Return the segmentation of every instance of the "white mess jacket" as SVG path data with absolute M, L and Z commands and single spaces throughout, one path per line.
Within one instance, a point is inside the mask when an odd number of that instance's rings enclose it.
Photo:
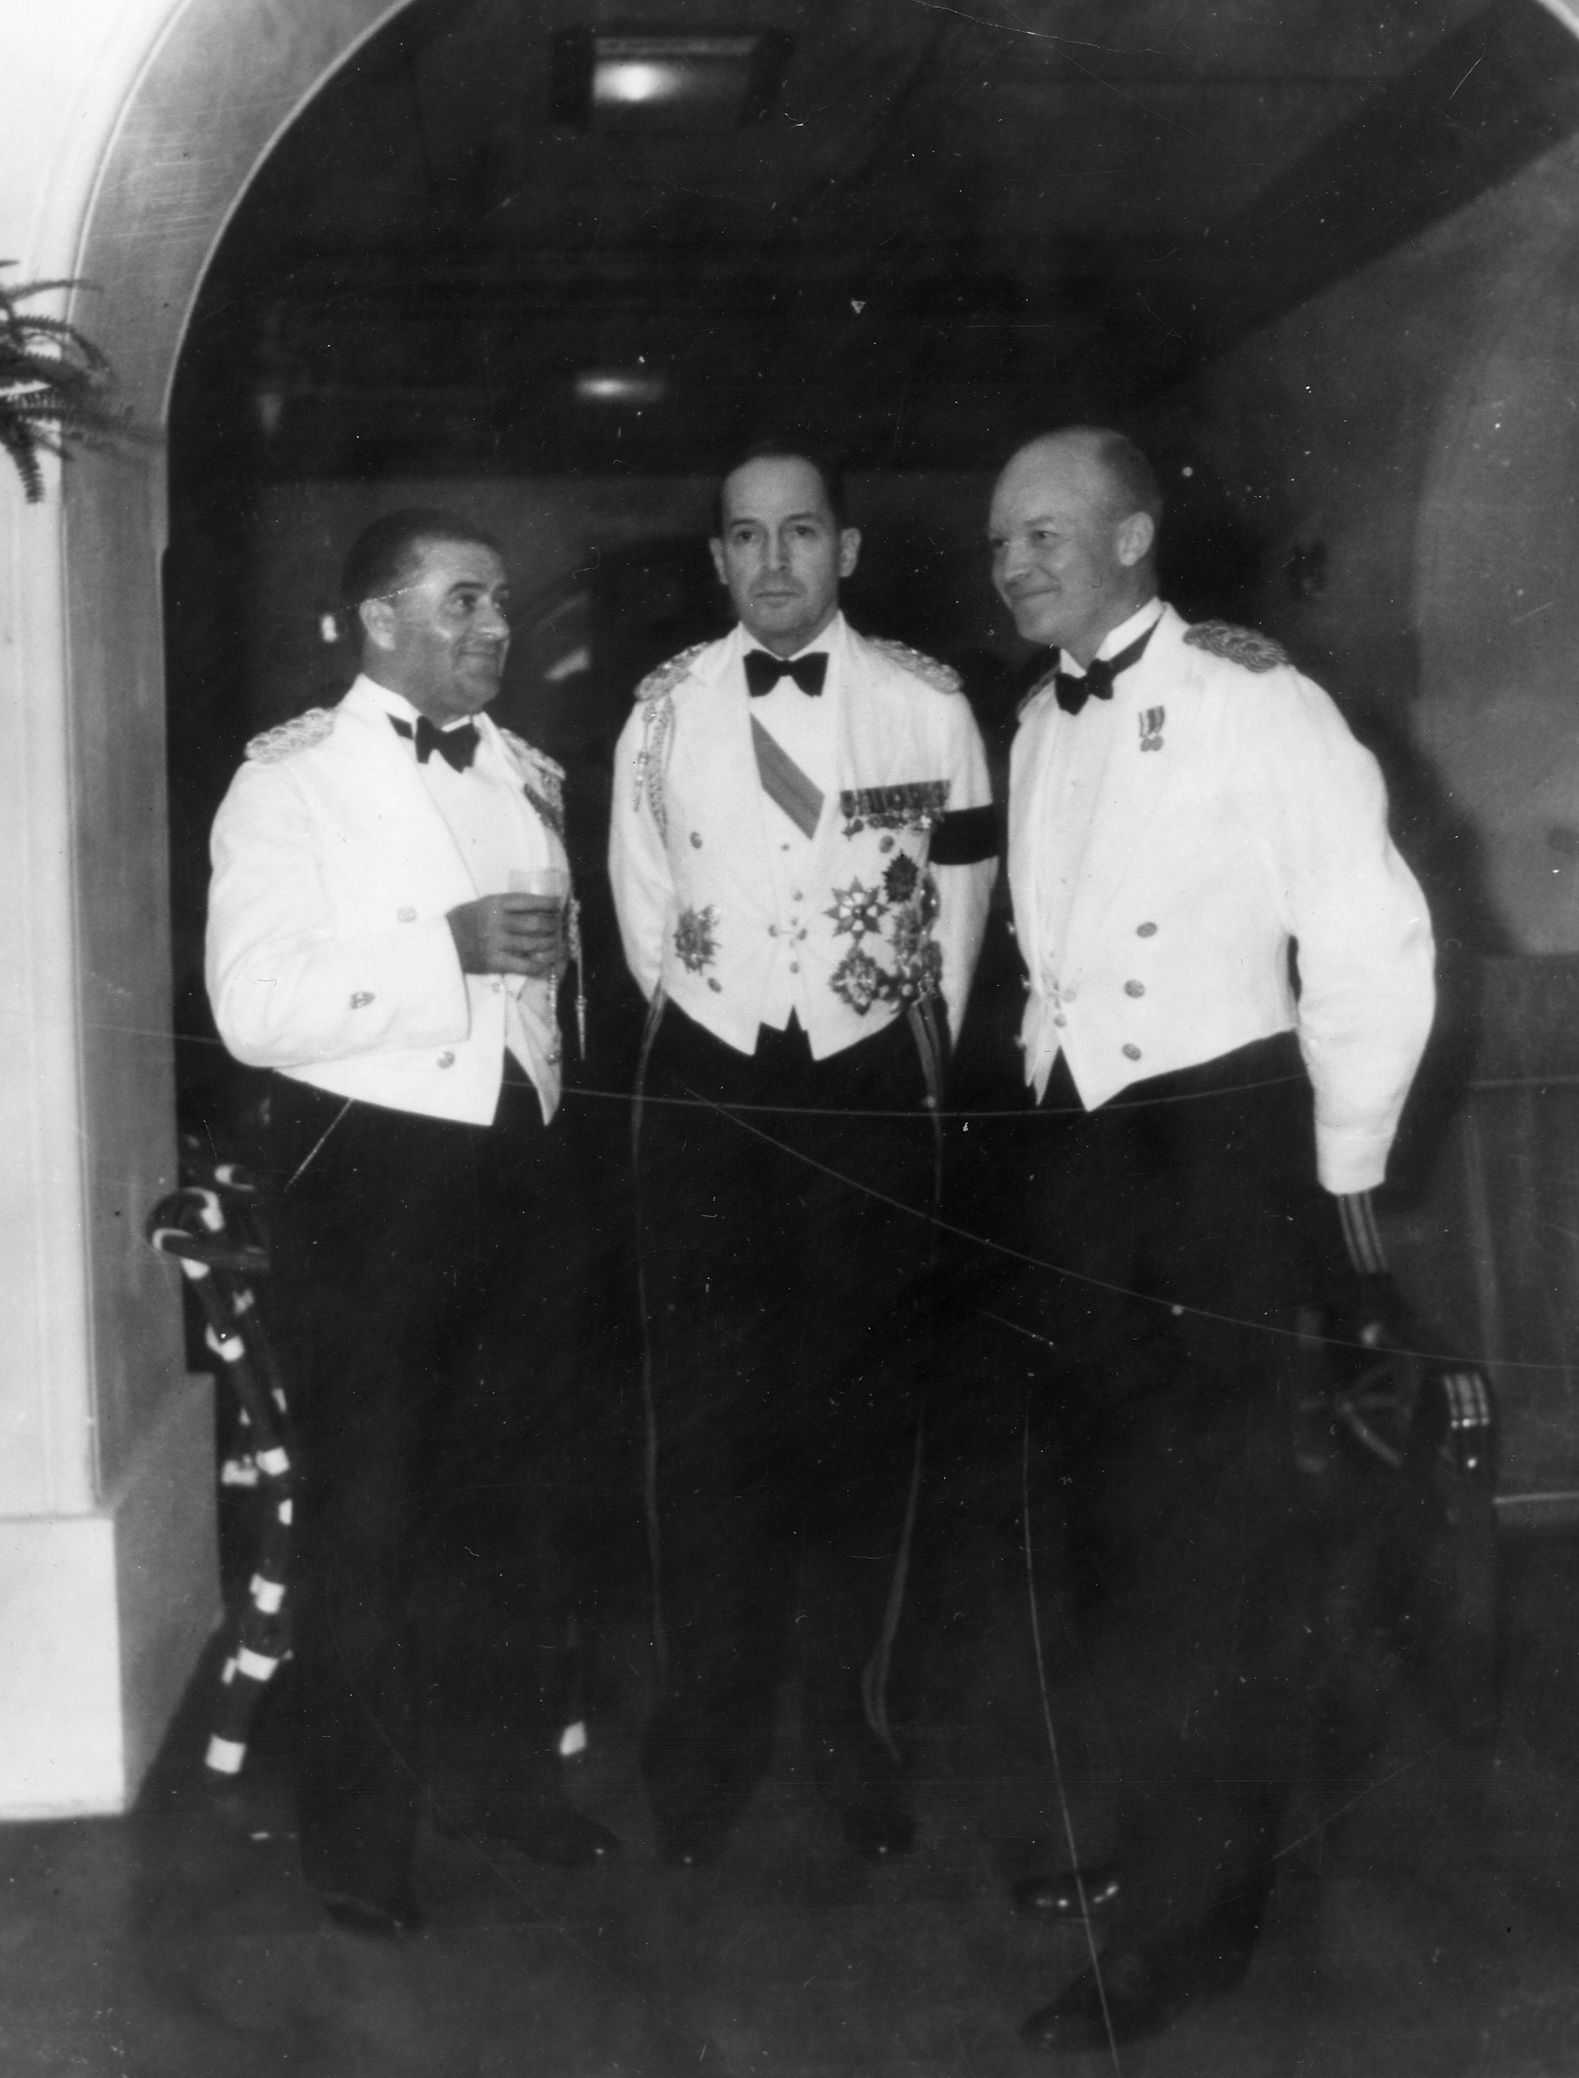
M 1078 717 L 1062 713 L 1049 683 L 1027 702 L 1011 755 L 1009 863 L 1016 933 L 1030 988 L 1022 1031 L 1028 1080 L 1040 1090 L 1060 1049 L 1084 1104 L 1094 1109 L 1135 1081 L 1209 1061 L 1251 1042 L 1294 1029 L 1314 1087 L 1319 1180 L 1336 1193 L 1378 1185 L 1434 1013 L 1433 942 L 1424 896 L 1388 836 L 1386 793 L 1374 758 L 1356 742 L 1332 701 L 1265 639 L 1212 622 L 1193 631 L 1167 607 L 1140 662 L 1119 675 L 1112 702 L 1091 701 Z M 1058 814 L 1079 730 L 1111 732 L 1100 790 L 1085 824 Z M 1298 995 L 1290 974 L 1290 944 L 1297 945 Z
M 958 1036 L 979 952 L 996 861 L 940 866 L 928 860 L 933 831 L 947 813 L 990 807 L 990 786 L 979 732 L 953 672 L 900 646 L 861 638 L 839 616 L 829 629 L 826 689 L 836 741 L 836 782 L 826 790 L 808 851 L 786 875 L 775 849 L 779 811 L 764 794 L 754 751 L 740 631 L 671 660 L 644 680 L 616 751 L 610 846 L 611 879 L 627 963 L 649 1002 L 658 990 L 727 1044 L 750 1054 L 781 962 L 792 963 L 800 1018 L 814 1058 L 825 1058 L 880 1030 L 913 1001 L 942 995 L 952 1039 Z
M 552 984 L 462 972 L 446 913 L 481 893 L 406 743 L 395 732 L 375 689 L 360 678 L 335 708 L 313 712 L 255 739 L 218 812 L 214 829 L 205 973 L 216 1023 L 227 1048 L 247 1065 L 273 1068 L 333 1093 L 434 1117 L 478 1124 L 491 1122 L 498 1104 L 506 1039 L 528 1064 L 547 1117 L 558 1102 L 557 1025 Z M 550 862 L 563 866 L 560 767 L 479 715 L 478 768 L 507 776 L 539 819 Z

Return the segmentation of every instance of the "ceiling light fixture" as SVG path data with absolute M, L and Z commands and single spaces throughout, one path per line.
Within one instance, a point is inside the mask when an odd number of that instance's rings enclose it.
M 553 40 L 553 112 L 556 119 L 585 128 L 636 130 L 711 130 L 733 128 L 763 120 L 774 106 L 792 42 L 783 32 L 649 32 L 581 28 L 558 31 Z
M 578 402 L 632 406 L 656 404 L 667 394 L 667 380 L 662 374 L 641 369 L 599 369 L 585 371 L 575 376 L 574 389 Z

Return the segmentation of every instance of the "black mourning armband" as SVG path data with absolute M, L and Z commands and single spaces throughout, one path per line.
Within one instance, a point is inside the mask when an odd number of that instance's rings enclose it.
M 996 810 L 990 805 L 947 811 L 933 828 L 928 855 L 932 865 L 951 866 L 975 864 L 995 858 L 1000 850 Z

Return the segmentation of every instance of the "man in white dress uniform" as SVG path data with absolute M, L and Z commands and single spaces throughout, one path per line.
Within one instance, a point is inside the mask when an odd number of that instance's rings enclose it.
M 1097 2050 L 1163 2026 L 1192 1996 L 1227 1988 L 1246 1968 L 1271 1882 L 1277 1830 L 1295 1764 L 1306 1610 L 1315 1557 L 1297 1528 L 1289 1421 L 1277 1387 L 1294 1313 L 1342 1258 L 1341 1223 L 1362 1228 L 1432 1021 L 1433 941 L 1422 893 L 1389 838 L 1383 781 L 1330 700 L 1267 638 L 1217 622 L 1189 626 L 1157 596 L 1154 554 L 1161 503 L 1153 470 L 1128 440 L 1102 429 L 1074 428 L 1030 442 L 998 478 L 989 517 L 994 582 L 1022 635 L 1056 650 L 1052 669 L 1024 706 L 1011 762 L 1009 859 L 1015 928 L 1028 988 L 1020 1040 L 1032 1113 L 1015 1132 L 1027 1185 L 1013 1240 L 1045 1266 L 1028 1281 L 1031 1309 L 1053 1351 L 1045 1414 L 1063 1505 L 1065 1579 L 1106 1698 L 1115 1789 L 1112 1857 L 1020 1885 L 1020 1908 L 1050 1921 L 1095 1911 L 1106 1936 L 1101 1958 L 1025 2028 L 1035 2047 Z
M 767 1763 L 776 1688 L 794 1644 L 804 1676 L 804 1719 L 816 1782 L 853 1850 L 875 1860 L 907 1850 L 914 1828 L 884 1701 L 887 1664 L 900 1604 L 914 1494 L 940 1089 L 971 986 L 995 865 L 996 842 L 981 740 L 954 673 L 910 650 L 857 635 L 839 611 L 839 584 L 855 570 L 861 536 L 845 520 L 837 474 L 803 452 L 771 448 L 751 454 L 723 480 L 712 557 L 740 621 L 729 635 L 677 657 L 645 680 L 617 751 L 610 859 L 627 962 L 650 1007 L 638 1092 L 641 1241 L 652 1426 L 650 1516 L 664 1653 L 664 1687 L 644 1745 L 644 1765 L 664 1859 L 687 1867 L 716 1857 Z
M 387 515 L 360 535 L 346 562 L 342 597 L 360 639 L 361 673 L 336 707 L 313 710 L 253 741 L 215 822 L 206 975 L 219 1031 L 238 1060 L 271 1071 L 272 1287 L 295 1358 L 288 1377 L 301 1454 L 294 1634 L 300 1713 L 297 1798 L 303 1868 L 335 1920 L 362 1933 L 399 1936 L 419 1921 L 411 1871 L 426 1767 L 418 1707 L 432 1674 L 417 1650 L 412 1610 L 423 1547 L 444 1517 L 465 1527 L 452 1545 L 476 1564 L 444 1628 L 487 1628 L 471 1664 L 496 1669 L 515 1694 L 491 1700 L 525 1727 L 485 1764 L 469 1818 L 562 1865 L 597 1859 L 616 1843 L 562 1797 L 556 1757 L 559 1592 L 553 1501 L 567 1411 L 565 1309 L 574 1274 L 552 1123 L 561 1092 L 557 992 L 566 957 L 564 898 L 512 889 L 529 872 L 565 868 L 558 767 L 489 720 L 509 644 L 508 585 L 496 543 L 460 517 L 417 508 Z

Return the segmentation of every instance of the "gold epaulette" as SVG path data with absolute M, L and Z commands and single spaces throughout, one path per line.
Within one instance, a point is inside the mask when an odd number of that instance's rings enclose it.
M 499 734 L 508 755 L 514 760 L 523 793 L 535 811 L 563 843 L 565 835 L 564 790 L 564 769 L 558 762 L 509 729 L 500 727 Z
M 951 667 L 899 641 L 886 638 L 868 637 L 871 644 L 902 670 L 926 683 L 938 691 L 958 694 L 962 689 L 962 681 L 958 672 Z
M 642 703 L 665 696 L 687 675 L 693 663 L 711 644 L 704 641 L 688 648 L 650 671 L 637 685 L 633 698 L 636 703 Z
M 250 761 L 264 763 L 279 762 L 324 740 L 333 730 L 336 717 L 334 709 L 316 706 L 253 737 L 246 746 L 245 756 Z
M 518 763 L 540 776 L 545 784 L 562 793 L 565 775 L 563 766 L 552 757 L 512 730 L 501 726 L 499 732 L 501 738 Z
M 1226 622 L 1214 620 L 1190 626 L 1184 636 L 1185 643 L 1232 662 L 1253 673 L 1264 673 L 1276 668 L 1290 665 L 1292 660 L 1280 644 L 1257 631 Z

